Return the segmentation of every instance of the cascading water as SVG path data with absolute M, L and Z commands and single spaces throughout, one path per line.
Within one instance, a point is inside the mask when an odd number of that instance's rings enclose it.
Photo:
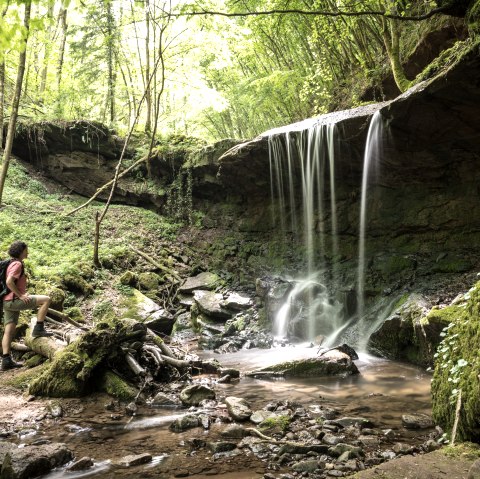
M 301 131 L 276 132 L 269 135 L 269 144 L 272 199 L 274 203 L 273 217 L 277 219 L 283 235 L 289 228 L 297 244 L 302 244 L 305 252 L 306 277 L 294 280 L 286 301 L 278 312 L 274 321 L 274 333 L 278 338 L 292 335 L 311 340 L 320 335 L 327 338 L 323 345 L 334 340 L 343 323 L 342 306 L 335 298 L 335 292 L 338 285 L 337 267 L 338 251 L 337 211 L 335 189 L 335 144 L 337 136 L 335 124 L 313 124 Z M 302 208 L 301 221 L 296 214 L 296 203 L 301 200 Z M 329 238 L 327 242 L 326 225 L 328 216 L 330 216 Z M 329 211 L 324 207 L 327 202 L 330 206 Z M 326 257 L 330 258 L 328 270 Z M 285 217 L 289 215 L 290 221 Z
M 367 191 L 372 173 L 377 172 L 378 163 L 382 153 L 383 123 L 382 116 L 378 110 L 373 116 L 369 126 L 364 155 L 363 169 L 361 191 L 360 217 L 359 236 L 357 283 L 357 310 L 359 319 L 363 318 L 365 311 L 365 243 L 367 212 Z

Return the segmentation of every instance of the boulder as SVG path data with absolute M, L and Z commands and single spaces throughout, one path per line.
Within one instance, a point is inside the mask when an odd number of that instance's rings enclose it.
M 135 319 L 158 334 L 171 335 L 175 320 L 172 314 L 171 314 L 152 300 L 136 289 L 133 289 L 133 296 L 129 298 L 128 309 L 124 316 Z
M 247 296 L 242 295 L 238 293 L 233 292 L 228 294 L 228 295 L 223 301 L 222 306 L 230 310 L 236 310 L 238 311 L 242 310 L 247 309 L 253 305 L 252 299 Z
M 30 445 L 20 448 L 16 447 L 12 448 L 5 446 L 0 448 L 0 452 L 5 452 L 4 456 L 0 457 L 2 465 L 0 477 L 7 479 L 27 479 L 45 474 L 57 467 L 64 465 L 73 459 L 73 454 L 64 443 L 52 443 L 50 444 L 44 444 L 36 446 Z
M 173 395 L 169 395 L 162 392 L 160 392 L 156 394 L 151 403 L 152 408 L 153 407 L 177 407 L 182 405 L 181 401 L 180 401 Z
M 115 463 L 117 466 L 125 468 L 131 467 L 139 465 L 146 464 L 152 461 L 152 455 L 148 453 L 144 453 L 137 455 L 129 455 L 124 457 Z
M 176 419 L 170 424 L 169 429 L 174 432 L 181 432 L 193 428 L 201 426 L 202 422 L 200 417 L 195 415 L 186 415 Z
M 202 272 L 196 276 L 187 278 L 182 285 L 178 289 L 179 293 L 192 293 L 196 290 L 213 290 L 220 285 L 220 277 L 214 273 L 206 272 Z
M 403 426 L 407 429 L 426 429 L 434 427 L 433 421 L 430 415 L 418 413 L 416 414 L 406 414 L 402 415 L 402 422 Z
M 180 399 L 184 405 L 191 406 L 196 406 L 200 404 L 203 400 L 208 399 L 215 399 L 216 396 L 214 391 L 208 387 L 201 385 L 197 384 L 189 386 L 181 391 L 180 395 Z
M 352 359 L 348 355 L 337 350 L 331 350 L 326 352 L 320 357 L 296 360 L 280 363 L 251 372 L 246 373 L 247 376 L 258 377 L 273 377 L 277 376 L 288 377 L 310 377 L 333 376 L 337 375 L 344 376 L 351 375 L 359 373 L 358 369 Z
M 236 397 L 227 397 L 225 400 L 227 407 L 228 412 L 231 417 L 236 420 L 241 421 L 245 421 L 249 419 L 252 414 L 250 407 L 245 399 Z
M 200 312 L 212 318 L 219 320 L 224 320 L 229 319 L 232 315 L 232 313 L 226 310 L 223 306 L 223 295 L 221 294 L 203 290 L 196 290 L 194 293 L 194 297 L 195 301 L 199 308 Z

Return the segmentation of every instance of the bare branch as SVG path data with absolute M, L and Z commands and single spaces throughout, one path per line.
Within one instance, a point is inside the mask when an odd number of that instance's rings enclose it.
M 404 21 L 422 21 L 444 12 L 448 9 L 446 6 L 433 9 L 424 14 L 411 16 L 398 14 L 380 10 L 354 11 L 336 11 L 314 10 L 288 9 L 277 9 L 261 11 L 247 12 L 236 12 L 232 13 L 208 10 L 204 10 L 178 13 L 165 12 L 165 15 L 172 17 L 180 17 L 203 16 L 213 15 L 217 16 L 232 17 L 263 16 L 290 14 L 295 14 L 311 16 L 346 17 L 371 16 L 377 16 Z

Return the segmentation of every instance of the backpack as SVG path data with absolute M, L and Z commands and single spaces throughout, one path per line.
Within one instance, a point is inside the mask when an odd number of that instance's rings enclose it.
M 6 283 L 7 275 L 7 271 L 8 267 L 12 261 L 19 261 L 13 257 L 9 259 L 3 260 L 0 261 L 0 301 L 4 302 L 3 301 L 4 296 L 10 292 L 10 290 Z M 0 315 L 3 315 L 3 308 L 0 302 Z M 24 268 L 22 263 L 22 270 L 21 275 L 25 274 L 24 273 Z

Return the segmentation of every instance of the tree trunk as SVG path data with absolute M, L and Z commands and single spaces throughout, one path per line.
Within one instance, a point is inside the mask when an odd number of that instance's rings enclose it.
M 146 31 L 145 50 L 146 60 L 145 75 L 146 79 L 150 79 L 150 23 L 149 4 L 149 0 L 145 0 L 145 11 Z M 147 133 L 151 132 L 151 114 L 152 110 L 151 87 L 149 82 L 146 86 L 146 98 L 145 96 L 147 113 L 146 117 L 145 130 Z
M 24 47 L 19 57 L 19 62 L 14 96 L 12 104 L 10 119 L 8 126 L 5 149 L 4 151 L 2 167 L 0 174 L 0 206 L 2 202 L 4 187 L 9 165 L 13 143 L 13 139 L 17 120 L 20 101 L 25 70 L 25 66 L 30 22 L 31 5 L 30 1 L 25 3 L 24 22 L 25 34 L 24 43 Z
M 107 30 L 107 40 L 106 44 L 107 48 L 108 81 L 107 102 L 107 108 L 109 112 L 109 119 L 110 125 L 113 125 L 115 117 L 115 43 L 115 20 L 113 15 L 111 2 L 109 0 L 106 4 Z
M 3 148 L 4 132 L 4 122 L 5 114 L 4 116 L 5 102 L 5 56 L 6 52 L 2 51 L 0 54 L 0 152 Z M 8 2 L 2 12 L 2 19 L 4 18 L 7 12 L 8 8 Z
M 48 70 L 48 66 L 50 54 L 51 42 L 52 27 L 51 23 L 53 18 L 53 2 L 49 4 L 48 9 L 47 15 L 48 19 L 48 25 L 46 31 L 46 40 L 44 46 L 44 51 L 43 64 L 41 69 L 40 78 L 39 95 L 40 101 L 44 101 L 44 94 L 46 87 Z
M 57 65 L 57 90 L 60 91 L 62 75 L 64 59 L 66 41 L 67 31 L 68 26 L 67 23 L 67 9 L 62 5 L 60 10 L 58 19 L 61 27 L 60 40 L 59 55 Z
M 408 89 L 411 83 L 406 76 L 403 66 L 400 59 L 400 42 L 397 21 L 393 19 L 382 18 L 383 36 L 384 43 L 391 66 L 395 82 L 397 86 L 402 93 Z

